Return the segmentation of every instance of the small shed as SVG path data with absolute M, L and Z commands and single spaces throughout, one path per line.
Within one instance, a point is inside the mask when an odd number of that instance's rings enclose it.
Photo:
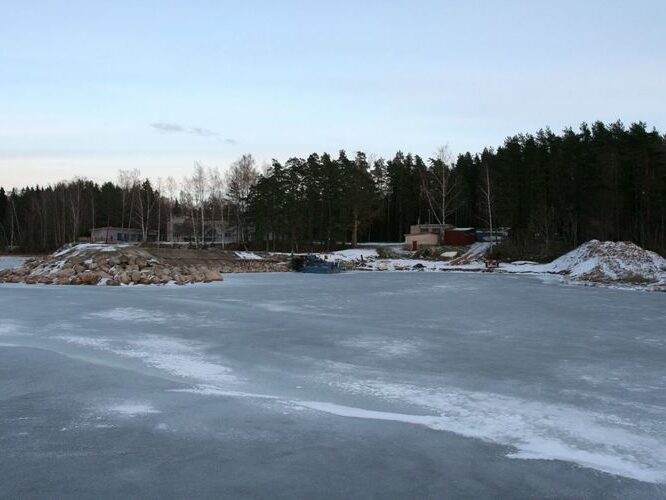
M 409 250 L 415 251 L 422 248 L 438 246 L 442 244 L 442 234 L 453 226 L 446 224 L 418 224 L 410 226 L 410 233 L 405 235 L 405 247 Z
M 415 251 L 425 247 L 439 246 L 440 238 L 439 234 L 433 233 L 419 233 L 417 234 L 405 234 L 405 247 L 409 250 Z
M 444 245 L 450 245 L 455 246 L 472 245 L 476 240 L 476 232 L 474 228 L 450 228 L 445 231 L 444 236 Z

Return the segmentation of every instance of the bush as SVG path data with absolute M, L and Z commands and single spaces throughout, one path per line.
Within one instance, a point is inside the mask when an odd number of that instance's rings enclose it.
M 391 259 L 398 258 L 399 256 L 393 247 L 383 247 L 381 246 L 376 249 L 378 256 L 379 259 Z

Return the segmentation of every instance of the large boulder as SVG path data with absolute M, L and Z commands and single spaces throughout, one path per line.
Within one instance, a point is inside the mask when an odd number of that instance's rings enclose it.
M 74 275 L 75 274 L 75 270 L 74 269 L 70 267 L 71 268 L 65 268 L 57 272 L 56 274 L 58 278 L 63 277 L 70 277 Z
M 204 273 L 204 281 L 208 282 L 215 281 L 222 281 L 223 279 L 222 275 L 216 270 L 209 270 Z
M 80 284 L 87 285 L 96 285 L 100 280 L 101 279 L 99 275 L 90 271 L 87 271 L 80 275 L 79 280 L 80 278 Z

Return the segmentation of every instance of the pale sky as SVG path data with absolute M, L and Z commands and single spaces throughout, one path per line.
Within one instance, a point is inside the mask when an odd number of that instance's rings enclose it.
M 0 185 L 7 187 L 50 183 L 80 175 L 100 181 L 116 179 L 118 169 L 137 168 L 148 178 L 189 175 L 194 161 L 223 168 L 243 153 L 252 153 L 260 162 L 342 149 L 389 157 L 399 150 L 428 156 L 445 143 L 456 153 L 500 145 L 506 136 L 550 126 L 555 131 L 587 121 L 643 121 L 666 132 L 666 1 L 587 0 L 567 1 L 312 1 L 74 1 L 0 0 Z

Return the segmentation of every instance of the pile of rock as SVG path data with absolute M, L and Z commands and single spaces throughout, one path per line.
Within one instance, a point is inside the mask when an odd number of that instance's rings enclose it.
M 235 260 L 237 261 L 219 262 L 215 264 L 216 269 L 223 273 L 253 273 L 276 272 L 284 272 L 289 271 L 289 263 L 286 261 L 262 260 Z
M 85 285 L 105 285 L 112 286 L 136 284 L 161 284 L 171 283 L 181 284 L 218 281 L 223 279 L 220 270 L 202 265 L 188 265 L 176 266 L 165 264 L 143 249 L 135 246 L 123 245 L 78 244 L 66 246 L 46 258 L 28 259 L 22 267 L 0 271 L 0 282 L 36 284 Z

